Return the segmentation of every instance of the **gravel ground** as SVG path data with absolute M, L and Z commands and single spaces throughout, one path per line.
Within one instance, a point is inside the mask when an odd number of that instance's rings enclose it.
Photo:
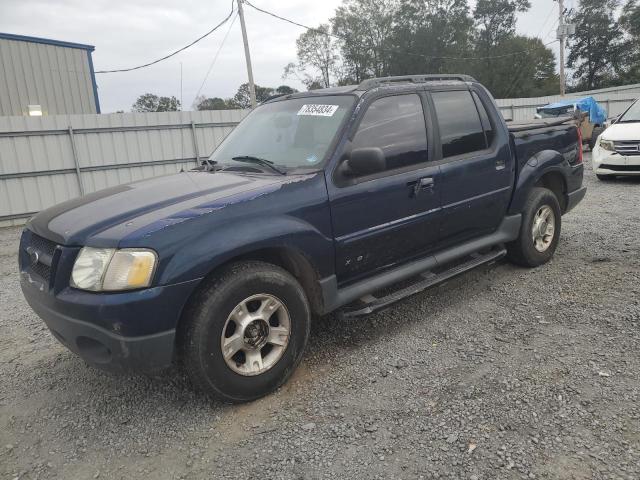
M 137 376 L 115 376 L 91 369 L 57 343 L 23 300 L 18 283 L 16 252 L 20 229 L 0 230 L 0 474 L 5 478 L 323 478 L 590 479 L 640 479 L 640 359 L 637 353 L 640 337 L 640 180 L 597 181 L 589 167 L 585 181 L 589 189 L 585 200 L 563 220 L 561 241 L 553 262 L 532 271 L 502 263 L 476 270 L 364 319 L 343 321 L 331 316 L 316 321 L 305 359 L 291 381 L 275 394 L 247 405 L 235 406 L 214 403 L 193 392 L 178 374 L 158 380 Z

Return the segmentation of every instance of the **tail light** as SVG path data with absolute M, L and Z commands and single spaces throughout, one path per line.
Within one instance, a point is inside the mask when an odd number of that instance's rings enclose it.
M 583 144 L 582 146 L 583 139 L 582 132 L 580 126 L 577 126 L 578 143 L 577 148 L 578 149 L 577 153 L 577 157 L 576 164 L 580 164 L 583 163 Z

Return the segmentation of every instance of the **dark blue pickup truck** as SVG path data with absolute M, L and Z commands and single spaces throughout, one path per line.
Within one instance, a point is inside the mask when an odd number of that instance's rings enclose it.
M 176 363 L 187 371 L 196 387 L 225 400 L 240 402 L 258 398 L 283 384 L 300 361 L 309 335 L 311 317 L 338 310 L 342 316 L 362 316 L 460 273 L 503 256 L 520 265 L 535 268 L 551 259 L 560 237 L 561 217 L 584 197 L 581 134 L 570 118 L 524 125 L 507 125 L 487 90 L 470 77 L 457 75 L 374 78 L 357 85 L 292 94 L 270 99 L 251 112 L 204 163 L 194 170 L 107 189 L 55 206 L 34 216 L 24 230 L 19 251 L 22 290 L 29 304 L 60 342 L 91 364 L 107 368 L 157 371 Z

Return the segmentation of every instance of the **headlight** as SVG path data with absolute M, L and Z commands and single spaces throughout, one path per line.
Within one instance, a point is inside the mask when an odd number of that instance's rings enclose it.
M 615 151 L 615 147 L 613 141 L 606 140 L 602 140 L 602 138 L 599 142 L 599 146 L 603 149 L 609 151 Z
M 71 286 L 79 289 L 95 291 L 112 291 L 134 289 L 148 287 L 151 283 L 157 259 L 155 252 L 145 249 L 124 249 L 120 250 L 85 247 L 80 251 L 73 268 L 71 278 Z

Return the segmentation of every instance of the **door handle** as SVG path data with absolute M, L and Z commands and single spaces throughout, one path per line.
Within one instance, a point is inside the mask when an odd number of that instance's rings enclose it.
M 408 186 L 414 187 L 412 191 L 414 197 L 419 195 L 420 191 L 428 188 L 432 188 L 434 184 L 434 179 L 431 177 L 424 177 L 414 181 L 407 183 L 407 187 Z
M 434 185 L 434 181 L 432 177 L 424 177 L 419 180 L 419 184 L 421 188 L 430 187 Z

